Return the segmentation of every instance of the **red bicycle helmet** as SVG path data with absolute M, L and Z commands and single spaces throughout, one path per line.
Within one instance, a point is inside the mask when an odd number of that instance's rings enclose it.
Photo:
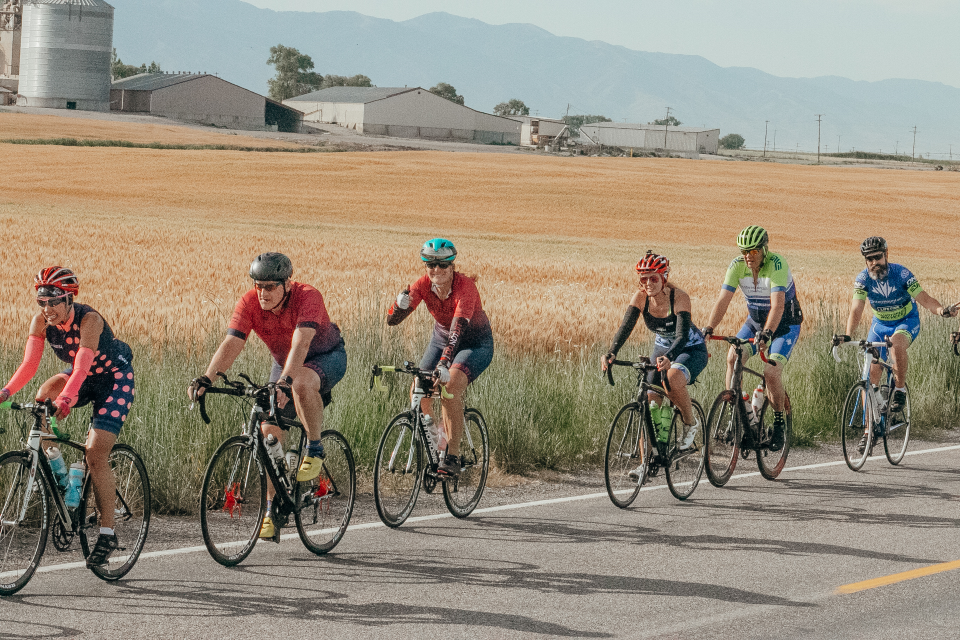
M 669 260 L 665 257 L 657 254 L 650 250 L 648 250 L 645 256 L 637 263 L 636 268 L 637 273 L 641 275 L 658 274 L 666 280 L 670 272 Z
M 42 287 L 48 287 L 60 289 L 65 294 L 77 295 L 79 291 L 79 282 L 73 271 L 67 268 L 56 266 L 51 266 L 40 271 L 35 278 L 35 290 L 39 290 Z

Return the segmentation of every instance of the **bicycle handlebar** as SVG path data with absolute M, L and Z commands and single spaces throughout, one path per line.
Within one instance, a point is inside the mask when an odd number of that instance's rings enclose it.
M 414 376 L 426 387 L 433 386 L 435 381 L 433 371 L 427 372 L 415 366 L 410 362 L 404 362 L 403 366 L 374 365 L 371 371 L 371 375 L 368 390 L 386 391 L 387 387 L 381 381 L 381 377 L 383 373 L 402 373 Z M 453 394 L 447 392 L 445 385 L 440 385 L 440 397 L 443 399 L 450 399 L 455 398 Z
M 841 362 L 838 351 L 839 347 L 846 343 L 854 344 L 859 348 L 865 350 L 871 348 L 888 348 L 892 346 L 891 340 L 887 338 L 880 342 L 873 342 L 862 340 L 854 342 L 850 336 L 844 335 L 834 335 L 832 339 L 832 353 L 834 358 L 837 362 Z
M 205 389 L 203 394 L 196 396 L 196 402 L 199 406 L 201 417 L 206 424 L 210 425 L 211 421 L 206 411 L 206 395 L 211 394 L 219 394 L 240 397 L 254 397 L 264 391 L 269 391 L 270 408 L 269 417 L 275 417 L 277 409 L 276 404 L 276 392 L 278 388 L 277 383 L 273 382 L 263 385 L 256 384 L 245 374 L 241 373 L 236 375 L 247 382 L 232 381 L 222 372 L 217 372 L 217 376 L 222 379 L 226 387 L 209 387 Z
M 736 336 L 719 336 L 711 334 L 708 339 L 721 341 L 725 341 L 734 346 L 742 346 L 748 344 L 755 344 L 755 338 L 743 339 Z M 774 361 L 770 361 L 763 350 L 757 350 L 763 362 L 772 366 L 776 366 L 779 364 Z
M 960 356 L 960 332 L 952 332 L 951 335 L 951 341 L 953 346 L 953 350 L 956 356 Z
M 66 440 L 70 439 L 69 433 L 62 432 L 58 429 L 56 415 L 55 417 L 56 408 L 52 400 L 48 399 L 44 401 L 32 403 L 17 403 L 9 400 L 0 404 L 0 409 L 10 409 L 14 411 L 28 411 L 37 415 L 43 414 L 47 419 L 51 429 L 57 437 Z
M 607 381 L 610 386 L 615 386 L 612 371 L 612 366 L 628 366 L 638 370 L 649 371 L 659 371 L 658 365 L 646 357 L 642 357 L 637 361 L 614 360 L 608 364 L 606 371 Z M 661 379 L 663 383 L 664 390 L 670 393 L 671 389 L 666 375 L 661 372 Z

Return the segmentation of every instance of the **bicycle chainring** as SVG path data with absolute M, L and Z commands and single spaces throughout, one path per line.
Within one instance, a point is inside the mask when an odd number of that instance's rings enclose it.
M 429 494 L 432 494 L 435 490 L 438 482 L 437 477 L 429 473 L 424 475 L 423 486 L 424 490 Z
M 67 531 L 60 519 L 56 517 L 51 533 L 51 538 L 56 549 L 60 552 L 65 552 L 71 549 L 74 535 L 74 531 Z

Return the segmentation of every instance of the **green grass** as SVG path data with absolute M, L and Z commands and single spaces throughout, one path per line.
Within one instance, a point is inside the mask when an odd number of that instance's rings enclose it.
M 524 355 L 496 352 L 492 366 L 469 390 L 468 403 L 482 410 L 490 427 L 494 464 L 505 472 L 522 473 L 537 469 L 577 470 L 601 465 L 608 426 L 619 406 L 635 394 L 635 379 L 630 371 L 619 367 L 613 389 L 599 375 L 597 363 L 609 336 L 602 336 L 596 345 L 573 352 Z M 197 411 L 189 412 L 185 389 L 190 380 L 203 371 L 219 340 L 219 331 L 203 344 L 150 345 L 134 343 L 137 398 L 120 438 L 135 447 L 147 463 L 157 512 L 193 514 L 204 469 L 215 448 L 228 436 L 239 433 L 250 411 L 242 402 L 222 396 L 210 399 L 207 406 L 214 423 L 205 426 Z M 325 426 L 338 428 L 350 441 L 361 472 L 367 481 L 382 430 L 389 419 L 408 405 L 409 376 L 386 375 L 387 393 L 367 391 L 372 364 L 401 364 L 405 360 L 417 362 L 429 336 L 431 325 L 420 316 L 395 329 L 384 326 L 385 311 L 370 300 L 361 302 L 356 316 L 361 319 L 344 332 L 349 361 L 347 375 L 334 391 L 334 402 L 325 413 Z M 806 326 L 784 376 L 795 410 L 794 445 L 803 447 L 836 440 L 836 418 L 847 389 L 860 376 L 856 349 L 846 346 L 842 365 L 830 356 L 829 342 L 836 320 L 817 326 Z M 938 430 L 954 427 L 960 403 L 960 361 L 948 348 L 949 323 L 926 318 L 923 331 L 910 350 L 910 376 L 915 436 L 933 436 Z M 726 345 L 712 342 L 710 363 L 691 393 L 708 410 L 723 384 Z M 269 354 L 258 340 L 252 340 L 230 373 L 247 372 L 254 380 L 265 381 L 269 372 Z M 0 443 L 5 451 L 19 447 L 21 432 L 12 413 L 0 414 Z M 34 383 L 14 399 L 23 401 L 46 378 L 63 368 L 48 352 Z M 91 410 L 84 408 L 76 410 L 63 425 L 77 438 L 82 438 Z M 0 349 L 0 374 L 9 376 L 21 360 L 21 347 Z M 623 359 L 650 352 L 650 345 L 633 340 L 620 352 Z
M 201 144 L 169 144 L 156 142 L 144 143 L 139 143 L 122 140 L 104 140 L 65 138 L 40 138 L 38 139 L 2 139 L 0 143 L 23 145 L 45 145 L 79 147 L 110 147 L 167 150 L 209 150 L 255 152 L 300 153 L 326 153 L 340 150 L 335 148 L 299 147 L 260 147 L 229 145 Z

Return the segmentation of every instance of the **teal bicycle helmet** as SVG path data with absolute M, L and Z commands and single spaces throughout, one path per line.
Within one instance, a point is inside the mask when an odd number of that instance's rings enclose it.
M 457 251 L 453 243 L 448 240 L 441 238 L 435 238 L 425 242 L 421 249 L 420 254 L 421 260 L 425 262 L 434 262 L 438 261 L 453 262 L 457 256 Z

